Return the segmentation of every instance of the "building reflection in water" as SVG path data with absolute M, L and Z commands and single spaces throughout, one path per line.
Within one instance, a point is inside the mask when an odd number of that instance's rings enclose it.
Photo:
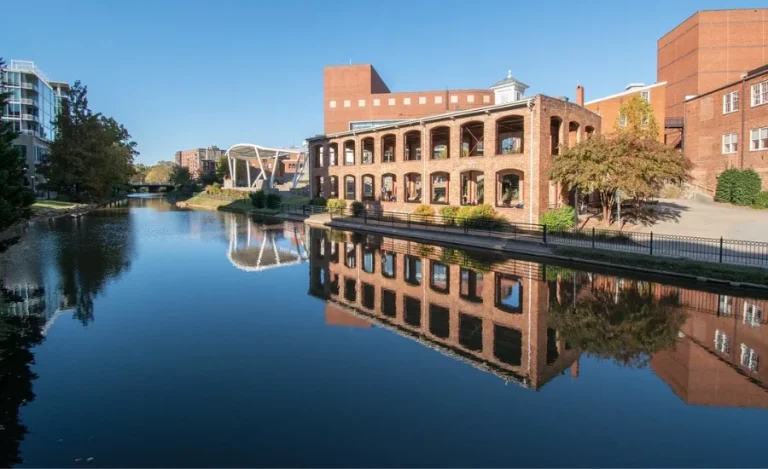
M 308 256 L 305 244 L 305 235 L 303 223 L 281 222 L 270 224 L 265 224 L 254 218 L 238 216 L 231 216 L 224 219 L 229 239 L 227 257 L 234 267 L 249 272 L 257 272 L 272 268 L 288 266 L 306 262 Z
M 537 390 L 570 368 L 571 377 L 578 377 L 580 355 L 613 360 L 622 366 L 650 367 L 685 403 L 716 406 L 768 407 L 768 392 L 765 367 L 761 367 L 760 358 L 768 356 L 768 330 L 763 313 L 768 303 L 763 299 L 736 298 L 715 293 L 595 273 L 581 272 L 537 263 L 420 244 L 392 238 L 315 229 L 310 230 L 310 294 L 326 300 L 326 320 L 329 324 L 357 326 L 371 324 L 387 329 L 509 381 Z

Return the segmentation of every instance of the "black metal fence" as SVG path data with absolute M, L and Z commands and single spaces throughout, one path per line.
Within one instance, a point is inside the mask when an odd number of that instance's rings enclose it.
M 506 239 L 518 239 L 556 245 L 571 246 L 695 260 L 701 261 L 761 267 L 768 267 L 768 243 L 764 242 L 670 235 L 599 229 L 584 229 L 550 230 L 546 225 L 509 222 L 495 219 L 473 219 L 432 215 L 423 215 L 371 210 L 358 210 L 345 209 L 329 211 L 331 218 L 376 225 L 485 236 Z

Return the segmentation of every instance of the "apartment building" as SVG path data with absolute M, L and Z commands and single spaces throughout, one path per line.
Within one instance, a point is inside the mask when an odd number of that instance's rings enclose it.
M 55 137 L 54 120 L 60 111 L 62 98 L 67 100 L 68 84 L 51 80 L 31 61 L 11 60 L 0 78 L 4 90 L 10 93 L 10 99 L 3 112 L 2 120 L 11 122 L 15 131 L 20 134 L 12 143 L 21 153 L 27 163 L 26 181 L 33 190 L 44 181 L 41 175 L 37 173 L 38 166 L 48 162 L 50 144 Z
M 437 206 L 491 204 L 509 221 L 535 223 L 541 213 L 566 201 L 567 193 L 549 180 L 548 173 L 554 157 L 563 149 L 591 136 L 601 125 L 600 116 L 567 99 L 544 96 L 524 97 L 525 85 L 508 75 L 493 91 L 495 103 L 466 110 L 452 111 L 368 128 L 351 130 L 309 138 L 311 187 L 313 196 L 363 201 L 367 206 L 390 211 L 412 212 L 418 203 Z M 579 88 L 576 99 L 583 99 L 583 89 Z
M 695 166 L 692 172 L 695 184 L 708 193 L 714 193 L 717 176 L 727 168 L 753 169 L 759 173 L 763 182 L 763 190 L 768 189 L 768 64 L 764 66 L 750 71 L 743 77 L 720 87 L 687 99 L 684 103 L 685 129 L 686 142 L 685 153 Z
M 210 146 L 206 148 L 200 148 L 178 151 L 175 154 L 175 161 L 178 166 L 185 167 L 189 169 L 191 177 L 195 180 L 205 174 L 215 172 L 217 162 L 220 157 L 224 156 L 226 151 L 221 149 L 216 146 Z

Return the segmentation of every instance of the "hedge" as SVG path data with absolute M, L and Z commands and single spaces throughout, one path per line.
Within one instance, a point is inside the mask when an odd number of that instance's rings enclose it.
M 548 230 L 555 231 L 565 230 L 573 227 L 575 219 L 575 209 L 570 206 L 564 206 L 559 208 L 547 210 L 544 214 L 540 215 L 539 219 L 539 223 L 547 226 Z
M 759 175 L 753 169 L 741 170 L 733 168 L 726 170 L 719 175 L 717 179 L 717 187 L 715 195 L 715 201 L 735 204 L 744 206 L 754 204 L 759 196 L 762 183 Z

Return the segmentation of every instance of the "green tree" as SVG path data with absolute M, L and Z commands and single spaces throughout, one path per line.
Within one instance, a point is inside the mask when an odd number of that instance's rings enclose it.
M 170 176 L 170 180 L 173 184 L 178 185 L 185 185 L 191 183 L 192 179 L 190 173 L 189 168 L 180 166 L 174 166 L 171 171 Z
M 216 165 L 215 173 L 217 180 L 222 184 L 225 178 L 230 176 L 228 160 L 226 156 L 222 156 L 218 158 Z
M 131 178 L 130 177 L 130 182 L 137 183 L 144 183 L 148 170 L 149 172 L 149 167 L 143 164 L 137 163 L 133 165 L 133 174 Z
M 147 172 L 145 179 L 146 183 L 166 183 L 170 182 L 173 169 L 175 167 L 175 163 L 166 161 L 160 161 L 150 168 Z
M 30 207 L 34 200 L 34 194 L 24 185 L 24 181 L 26 164 L 20 152 L 13 146 L 13 142 L 17 135 L 10 121 L 1 120 L 10 96 L 8 92 L 1 92 L 0 97 L 0 232 L 20 219 L 28 217 L 31 213 Z M 2 58 L 0 58 L 0 71 L 5 68 Z
M 627 134 L 637 137 L 659 140 L 659 128 L 658 123 L 655 118 L 654 110 L 650 103 L 643 98 L 640 94 L 634 94 L 620 106 L 619 115 L 614 126 L 616 132 L 621 135 Z
M 126 184 L 134 174 L 132 165 L 134 157 L 138 154 L 135 143 L 126 129 L 114 119 L 92 111 L 88 105 L 87 88 L 78 81 L 70 89 L 68 99 L 62 101 L 62 111 L 56 118 L 56 139 L 51 146 L 51 164 L 48 171 L 49 185 L 64 193 L 68 193 L 81 198 L 98 199 L 110 196 L 117 186 Z

